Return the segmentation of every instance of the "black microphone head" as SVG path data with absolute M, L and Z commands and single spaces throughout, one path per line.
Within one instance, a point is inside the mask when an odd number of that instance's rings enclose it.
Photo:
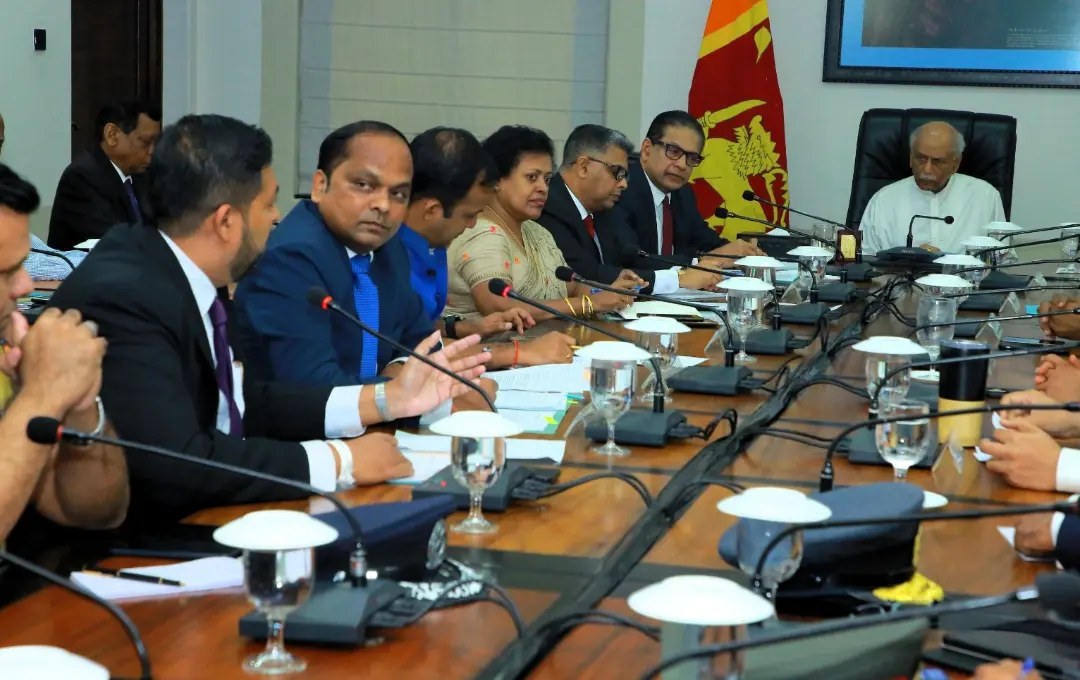
M 745 190 L 742 194 L 742 198 L 747 201 L 756 201 L 757 197 L 755 193 L 751 190 Z
M 574 282 L 576 274 L 569 266 L 560 266 L 555 269 L 555 275 L 558 280 L 565 282 Z
M 714 212 L 715 217 L 722 219 L 727 219 L 729 215 L 729 211 L 724 207 L 718 207 Z
M 1080 623 L 1080 576 L 1062 572 L 1060 573 L 1046 573 L 1038 575 L 1036 579 L 1036 584 L 1038 595 L 1044 609 L 1055 614 L 1063 620 L 1074 623 Z
M 490 279 L 488 285 L 489 291 L 495 295 L 503 297 L 507 297 L 512 288 L 509 283 L 501 279 Z
M 947 224 L 952 224 L 956 221 L 955 220 L 953 216 L 947 216 L 942 220 Z
M 29 420 L 26 431 L 29 439 L 33 442 L 39 444 L 55 444 L 60 440 L 62 429 L 61 423 L 57 419 L 46 417 L 34 417 Z
M 314 306 L 326 309 L 326 303 L 328 299 L 332 301 L 332 298 L 326 290 L 327 289 L 317 286 L 312 286 L 307 291 L 306 295 L 308 302 Z

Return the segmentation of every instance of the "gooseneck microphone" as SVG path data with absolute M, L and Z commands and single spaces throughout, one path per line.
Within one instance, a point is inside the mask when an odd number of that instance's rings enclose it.
M 1026 320 L 1056 316 L 1061 315 L 1071 315 L 1080 314 L 1080 307 L 1061 310 L 1055 310 L 1039 313 L 996 317 L 991 321 L 1007 321 Z M 988 318 L 982 318 L 978 319 L 962 319 L 946 323 L 931 323 L 915 326 L 909 334 L 909 338 L 921 330 L 932 328 L 959 325 L 981 324 L 992 320 Z
M 989 269 L 999 270 L 1000 269 L 1048 264 L 1068 264 L 1077 262 L 1077 257 L 1071 258 L 1056 258 L 1033 260 L 1022 262 L 1016 262 L 1010 263 L 979 266 L 964 267 L 953 271 L 952 273 L 958 275 L 969 272 L 978 271 L 985 271 Z
M 702 312 L 714 312 L 721 320 L 727 333 L 727 339 L 725 343 L 725 366 L 733 367 L 736 350 L 733 344 L 734 335 L 726 315 L 719 313 L 713 308 L 706 305 L 676 300 L 667 296 L 643 293 L 635 291 L 616 288 L 612 286 L 583 278 L 567 266 L 558 266 L 555 271 L 556 278 L 567 283 L 575 282 L 605 291 L 626 295 L 639 299 L 655 301 L 686 306 Z
M 913 416 L 909 414 L 894 416 L 882 417 L 860 422 L 846 428 L 836 435 L 830 443 L 825 455 L 824 463 L 819 476 L 819 491 L 824 492 L 833 490 L 834 476 L 833 458 L 837 449 L 847 436 L 861 429 L 879 425 L 914 420 Z M 1000 411 L 1018 410 L 1018 406 L 998 404 L 936 412 L 927 414 L 926 419 L 937 419 L 954 416 L 989 413 Z M 1022 410 L 1036 410 L 1080 412 L 1080 402 L 1068 402 L 1061 404 L 1024 404 Z M 957 360 L 967 360 L 996 358 L 992 353 L 965 357 L 956 357 Z M 889 371 L 879 384 L 884 384 L 897 371 Z M 1025 351 L 1012 353 L 1013 356 L 1038 353 Z M 951 360 L 942 360 L 937 363 L 951 363 Z
M 114 604 L 96 595 L 85 588 L 68 579 L 53 573 L 29 561 L 5 551 L 0 550 L 0 561 L 8 562 L 103 608 L 114 618 L 119 622 L 133 645 L 139 659 L 140 671 L 140 680 L 152 680 L 151 664 L 148 651 L 137 628 L 125 612 Z
M 910 248 L 913 247 L 913 225 L 916 219 L 922 219 L 942 221 L 947 225 L 953 224 L 955 220 L 953 216 L 947 216 L 941 217 L 925 215 L 913 215 L 908 226 L 906 238 L 906 247 Z
M 714 214 L 717 218 L 724 219 L 733 219 L 752 222 L 760 224 L 776 229 L 784 229 L 792 234 L 805 237 L 831 247 L 835 246 L 835 244 L 827 240 L 810 233 L 804 232 L 794 228 L 773 223 L 763 220 L 737 214 L 724 207 L 715 209 Z M 710 253 L 705 255 L 712 256 Z
M 34 417 L 29 420 L 26 431 L 29 439 L 35 443 L 51 445 L 64 441 L 81 446 L 96 442 L 128 449 L 138 450 L 170 459 L 228 472 L 241 476 L 255 479 L 302 491 L 307 494 L 321 497 L 327 500 L 344 515 L 354 536 L 356 545 L 350 557 L 348 572 L 355 585 L 361 586 L 367 583 L 367 559 L 363 539 L 363 530 L 358 520 L 343 502 L 333 494 L 322 491 L 307 483 L 210 459 L 197 457 L 149 444 L 78 431 L 64 427 L 57 419 L 46 417 Z
M 1027 293 L 1051 290 L 1067 290 L 1076 291 L 1078 286 L 1074 285 L 1052 285 L 1025 287 L 1019 287 L 985 290 L 976 290 L 960 293 L 950 293 L 937 296 L 947 298 L 964 298 L 973 296 L 994 295 L 1005 295 L 1009 293 Z
M 953 224 L 955 220 L 952 216 L 939 217 L 935 216 L 917 214 L 912 216 L 908 226 L 904 247 L 895 247 L 880 251 L 876 254 L 879 260 L 906 260 L 920 262 L 925 262 L 937 257 L 938 255 L 922 248 L 913 247 L 913 223 L 918 219 L 941 221 L 947 224 Z
M 848 228 L 844 224 L 819 216 L 803 212 L 782 204 L 774 202 L 763 197 L 757 195 L 751 190 L 745 190 L 741 197 L 746 201 L 753 201 L 788 211 L 795 214 L 843 228 Z
M 991 517 L 1012 516 L 1060 512 L 1068 514 L 1078 514 L 1078 506 L 1075 500 L 1043 504 L 1025 505 L 979 510 L 969 510 L 899 515 L 884 517 L 868 517 L 843 520 L 827 520 L 806 524 L 794 524 L 786 526 L 776 533 L 765 546 L 760 555 L 751 578 L 752 589 L 761 593 L 762 583 L 762 576 L 768 556 L 785 538 L 796 532 L 804 530 L 817 530 L 858 526 L 885 525 L 929 521 L 958 520 L 971 520 Z
M 1014 245 L 1007 245 L 989 247 L 977 250 L 973 255 L 977 256 L 988 253 L 1012 250 L 1031 246 L 1042 245 L 1053 243 L 1058 243 L 1062 240 L 1058 237 L 1030 241 Z
M 462 377 L 402 344 L 365 324 L 351 312 L 341 307 L 325 289 L 316 285 L 307 290 L 307 299 L 310 304 L 326 311 L 334 311 L 375 338 L 416 359 L 439 372 L 467 386 L 481 396 L 485 403 L 492 412 L 497 412 L 495 405 L 489 396 L 476 384 Z
M 631 245 L 624 248 L 624 259 L 628 260 L 633 258 L 638 257 L 668 265 L 670 267 L 679 267 L 701 271 L 708 273 L 725 276 L 733 274 L 739 275 L 743 272 L 736 270 L 722 270 L 705 267 L 689 263 L 684 263 L 676 259 L 650 253 Z
M 70 259 L 61 252 L 30 247 L 29 251 L 34 253 L 63 260 L 73 271 L 76 266 Z

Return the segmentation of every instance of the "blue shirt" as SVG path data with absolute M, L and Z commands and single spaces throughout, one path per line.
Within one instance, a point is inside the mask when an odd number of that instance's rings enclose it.
M 34 252 L 30 252 L 24 264 L 25 268 L 33 281 L 52 280 L 65 280 L 72 269 L 86 259 L 87 253 L 82 251 L 58 251 L 50 247 L 35 235 L 30 235 L 32 248 L 64 256 L 69 260 L 70 264 L 60 257 Z
M 432 247 L 424 237 L 403 223 L 398 232 L 398 237 L 406 249 L 410 263 L 410 279 L 412 287 L 421 300 L 426 314 L 433 323 L 441 317 L 446 302 L 448 287 L 448 264 L 446 247 Z

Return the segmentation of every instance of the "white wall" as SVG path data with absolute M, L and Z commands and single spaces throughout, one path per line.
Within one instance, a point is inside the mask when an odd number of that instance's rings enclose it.
M 43 205 L 33 220 L 34 231 L 42 233 L 40 226 L 47 223 L 56 186 L 61 172 L 70 161 L 71 129 L 71 63 L 70 0 L 0 0 L 0 68 L 3 74 L 0 90 L 0 111 L 6 123 L 6 139 L 0 159 L 32 182 L 41 194 Z M 42 53 L 33 50 L 33 31 L 36 27 L 47 30 L 47 50 Z
M 250 123 L 259 123 L 261 115 L 263 64 L 262 58 L 263 32 L 262 20 L 263 0 L 165 0 L 163 19 L 163 114 L 167 124 L 187 113 L 216 113 L 231 116 Z
M 878 107 L 925 107 L 1003 113 L 1018 118 L 1018 142 L 1012 220 L 1031 229 L 1080 218 L 1080 206 L 1075 159 L 1080 157 L 1080 136 L 1075 133 L 1080 110 L 1080 91 L 1070 90 L 884 85 L 827 83 L 821 82 L 826 3 L 822 0 L 770 0 L 770 8 L 779 79 L 785 108 L 792 205 L 804 211 L 843 220 L 847 211 L 855 145 L 860 117 L 866 109 Z M 700 37 L 710 0 L 645 0 L 646 15 L 664 18 L 664 30 L 647 30 L 643 48 L 642 131 L 655 113 L 668 108 L 685 108 Z

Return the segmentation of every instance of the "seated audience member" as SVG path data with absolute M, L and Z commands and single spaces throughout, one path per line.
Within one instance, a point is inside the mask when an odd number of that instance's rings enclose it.
M 515 328 L 519 332 L 536 324 L 531 315 L 519 307 L 474 319 L 463 319 L 452 316 L 442 317 L 448 289 L 448 271 L 446 247 L 466 229 L 474 226 L 480 211 L 492 198 L 495 171 L 480 143 L 471 133 L 460 129 L 437 127 L 419 134 L 410 144 L 414 167 L 412 189 L 405 221 L 397 234 L 409 255 L 411 287 L 419 294 L 428 318 L 441 321 L 445 336 L 455 338 L 475 334 L 485 337 Z M 574 340 L 569 336 L 555 331 L 533 340 L 488 345 L 492 356 L 487 365 L 491 368 L 568 362 Z
M 520 303 L 491 293 L 488 286 L 491 279 L 504 279 L 520 294 L 542 302 L 572 316 L 586 316 L 623 308 L 630 303 L 629 297 L 609 292 L 590 293 L 590 289 L 577 283 L 567 284 L 555 278 L 555 268 L 567 264 L 550 233 L 537 223 L 548 197 L 548 184 L 552 176 L 554 149 L 550 139 L 543 131 L 523 126 L 504 126 L 487 138 L 482 145 L 493 160 L 497 173 L 493 199 L 481 212 L 476 225 L 454 240 L 447 253 L 451 268 L 447 308 L 449 313 L 470 318 L 510 309 Z M 549 319 L 551 315 L 538 309 L 528 310 L 537 321 Z M 633 282 L 622 282 L 621 286 L 630 286 Z
M 36 416 L 53 417 L 75 430 L 114 434 L 97 399 L 106 345 L 91 322 L 84 322 L 77 311 L 46 310 L 31 329 L 16 307 L 17 300 L 32 289 L 29 277 L 22 266 L 29 244 L 29 216 L 39 205 L 36 189 L 4 165 L 0 165 L 0 337 L 4 352 L 0 356 L 0 441 L 4 442 L 0 458 L 0 547 L 28 504 L 34 507 L 41 515 L 61 525 L 89 528 L 111 528 L 121 523 L 127 510 L 129 495 L 127 472 L 122 451 L 96 443 L 85 447 L 38 445 L 26 438 L 27 423 Z
M 412 348 L 434 334 L 434 327 L 417 293 L 409 285 L 409 258 L 400 240 L 395 238 L 408 206 L 412 179 L 411 152 L 403 136 L 393 127 L 378 121 L 359 121 L 339 128 L 322 141 L 310 199 L 299 202 L 272 232 L 258 263 L 237 288 L 235 303 L 244 344 L 243 354 L 256 378 L 313 386 L 344 386 L 372 383 L 378 405 L 384 402 L 382 382 L 399 374 L 408 355 L 366 333 L 350 321 L 312 306 L 306 297 L 310 286 L 320 286 L 368 326 Z
M 713 286 L 721 280 L 721 276 L 698 271 L 671 269 L 655 270 L 651 268 L 630 270 L 638 260 L 638 244 L 634 231 L 619 219 L 600 221 L 599 216 L 614 208 L 627 186 L 629 154 L 634 148 L 622 133 L 599 125 L 585 124 L 572 131 L 564 145 L 562 168 L 551 180 L 548 200 L 538 222 L 551 233 L 570 267 L 586 279 L 610 284 L 622 277 L 628 279 L 640 279 L 647 293 L 670 293 L 680 287 L 701 288 Z
M 258 257 L 279 214 L 275 206 L 278 185 L 271 167 L 272 145 L 265 131 L 230 118 L 212 115 L 189 115 L 165 129 L 152 160 L 154 210 L 158 228 L 123 224 L 112 229 L 52 297 L 51 305 L 78 309 L 98 324 L 110 347 L 104 362 L 102 395 L 122 437 L 302 481 L 323 490 L 380 482 L 413 472 L 390 435 L 372 434 L 360 437 L 365 425 L 381 421 L 383 412 L 395 417 L 420 414 L 467 388 L 417 362 L 409 362 L 397 378 L 385 384 L 385 402 L 378 403 L 373 389 L 357 387 L 311 387 L 254 381 L 234 362 L 229 340 L 228 312 L 217 291 L 243 277 Z M 128 457 L 132 490 L 133 515 L 154 521 L 177 519 L 204 507 L 297 498 L 303 492 L 133 451 Z M 433 355 L 433 359 L 470 379 L 482 372 L 483 353 L 454 362 L 454 357 L 478 341 L 470 337 Z M 418 346 L 428 352 L 438 340 L 434 335 Z
M 1064 314 L 1039 318 L 1040 327 L 1048 338 L 1064 338 L 1070 340 L 1080 340 L 1080 315 Z M 1039 314 L 1060 310 L 1080 308 L 1080 298 L 1061 295 L 1055 295 L 1050 302 L 1041 302 L 1038 309 Z
M 31 250 L 24 264 L 25 268 L 33 281 L 64 280 L 76 266 L 84 260 L 87 253 L 79 250 L 61 251 L 51 248 L 42 240 L 32 234 L 30 234 L 30 246 Z
M 599 232 L 608 220 L 619 220 L 629 225 L 643 250 L 683 264 L 691 264 L 700 252 L 707 252 L 737 258 L 742 256 L 763 254 L 754 244 L 738 240 L 730 243 L 706 223 L 698 210 L 693 190 L 688 186 L 693 169 L 701 164 L 705 135 L 698 121 L 684 111 L 665 111 L 654 118 L 641 145 L 639 162 L 629 163 L 628 188 L 612 210 L 597 217 Z M 666 269 L 667 265 L 642 258 L 637 264 L 641 268 Z M 708 264 L 719 267 L 724 263 L 720 260 L 711 260 Z
M 161 114 L 143 103 L 131 102 L 103 107 L 96 118 L 96 130 L 100 139 L 97 146 L 78 155 L 62 173 L 55 194 L 49 228 L 48 245 L 59 250 L 69 250 L 87 239 L 100 239 L 111 226 L 122 223 L 139 224 L 150 221 L 147 179 L 142 174 L 149 165 L 154 146 L 161 130 Z
M 908 226 L 913 215 L 940 217 L 953 216 L 953 225 L 940 220 L 916 219 L 912 228 L 913 242 L 916 246 L 936 252 L 963 253 L 962 242 L 971 236 L 984 235 L 981 228 L 990 222 L 1006 220 L 1000 195 L 994 187 L 985 181 L 957 172 L 965 147 L 965 141 L 961 133 L 946 122 L 930 122 L 919 127 L 910 137 L 910 161 L 912 176 L 885 186 L 872 196 L 864 212 L 860 227 L 863 237 L 863 251 L 870 254 L 887 249 L 906 245 Z

